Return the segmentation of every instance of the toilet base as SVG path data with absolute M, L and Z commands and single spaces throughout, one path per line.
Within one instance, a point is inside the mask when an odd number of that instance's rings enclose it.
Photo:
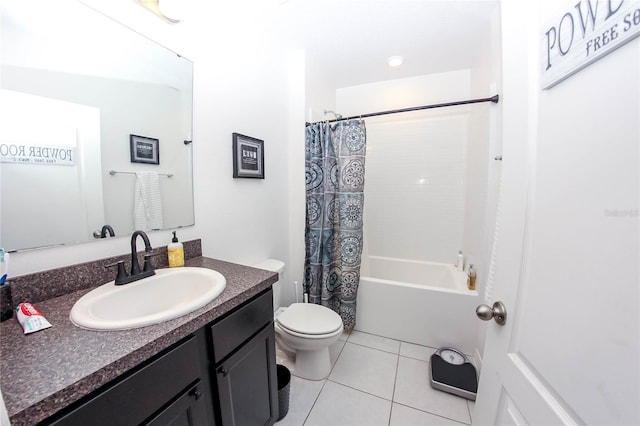
M 329 375 L 331 368 L 329 349 L 327 347 L 321 349 L 308 351 L 302 350 L 296 350 L 295 371 L 295 375 L 308 380 L 320 380 L 324 379 Z

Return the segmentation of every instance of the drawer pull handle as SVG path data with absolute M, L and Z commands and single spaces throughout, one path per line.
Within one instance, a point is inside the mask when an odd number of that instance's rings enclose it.
M 190 395 L 194 397 L 196 401 L 200 399 L 202 395 L 202 393 L 198 388 L 197 386 L 190 391 Z
M 218 370 L 219 375 L 220 374 L 222 374 L 223 377 L 226 377 L 228 375 L 229 371 L 230 370 L 226 370 L 224 367 L 220 367 Z

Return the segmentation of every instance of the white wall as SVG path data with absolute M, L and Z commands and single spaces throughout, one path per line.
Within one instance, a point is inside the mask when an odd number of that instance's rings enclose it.
M 328 82 L 323 72 L 323 68 L 322 64 L 316 64 L 314 56 L 306 54 L 305 59 L 306 66 L 305 67 L 305 113 L 307 122 L 315 122 L 335 118 L 332 114 L 325 115 L 323 111 L 328 110 L 336 111 L 336 89 L 332 84 Z
M 502 138 L 501 134 L 502 114 L 502 102 L 497 104 L 486 104 L 482 107 L 473 108 L 470 114 L 468 172 L 476 178 L 468 180 L 465 216 L 465 237 L 464 248 L 467 258 L 467 263 L 473 263 L 477 273 L 476 288 L 480 295 L 484 293 L 490 266 L 491 254 L 493 244 L 502 162 L 494 159 L 502 154 Z M 485 54 L 479 56 L 471 71 L 471 97 L 487 97 L 502 93 L 501 60 L 500 8 L 496 8 L 491 20 L 491 36 L 484 39 L 482 50 Z M 487 323 L 479 320 L 476 324 L 477 330 L 477 343 L 478 353 L 476 357 L 479 361 L 484 351 L 484 345 Z
M 302 301 L 302 290 L 305 255 L 305 244 L 304 231 L 306 223 L 305 178 L 305 129 L 303 125 L 305 118 L 305 74 L 306 67 L 305 58 L 305 51 L 302 49 L 292 50 L 289 60 L 289 72 L 288 76 L 289 86 L 289 178 L 289 246 L 288 279 L 296 288 L 283 286 L 282 293 L 285 306 L 295 301 Z
M 288 262 L 289 238 L 289 137 L 297 132 L 290 128 L 289 111 L 290 90 L 304 91 L 304 87 L 290 86 L 288 75 L 303 72 L 299 67 L 292 70 L 288 47 L 268 28 L 279 27 L 280 12 L 279 4 L 246 0 L 223 5 L 199 4 L 196 10 L 189 1 L 184 22 L 176 26 L 170 26 L 131 2 L 94 1 L 96 7 L 193 61 L 195 66 L 193 147 L 195 208 L 196 226 L 179 230 L 180 240 L 203 238 L 203 255 L 250 265 L 270 256 Z M 85 244 L 17 253 L 12 258 L 13 276 L 127 252 L 129 248 L 128 238 L 118 238 Z M 231 135 L 234 131 L 265 140 L 265 180 L 232 179 L 232 164 Z M 170 243 L 168 231 L 149 233 L 153 247 Z M 296 119 L 293 128 L 303 129 L 303 124 Z M 304 109 L 303 105 L 298 106 L 301 113 Z

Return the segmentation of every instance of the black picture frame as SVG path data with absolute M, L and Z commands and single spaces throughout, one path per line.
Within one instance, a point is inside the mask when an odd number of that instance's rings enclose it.
M 250 178 L 265 179 L 264 166 L 264 141 L 259 139 L 237 133 L 233 133 L 233 178 Z
M 154 138 L 130 134 L 130 147 L 131 163 L 142 163 L 159 165 L 159 140 Z

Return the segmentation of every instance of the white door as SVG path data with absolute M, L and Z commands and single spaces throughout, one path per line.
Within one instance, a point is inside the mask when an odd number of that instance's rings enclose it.
M 477 401 L 473 417 L 473 424 L 529 424 L 534 425 L 573 424 L 640 425 L 639 275 L 640 111 L 640 39 L 635 39 L 551 89 L 542 91 L 539 80 L 541 27 L 549 15 L 561 5 L 555 0 L 531 2 L 502 0 L 503 89 L 503 180 L 497 228 L 494 271 L 489 299 L 503 301 L 507 310 L 506 326 L 489 322 Z M 599 1 L 600 12 L 616 8 L 622 1 Z M 577 0 L 565 4 L 573 8 Z

